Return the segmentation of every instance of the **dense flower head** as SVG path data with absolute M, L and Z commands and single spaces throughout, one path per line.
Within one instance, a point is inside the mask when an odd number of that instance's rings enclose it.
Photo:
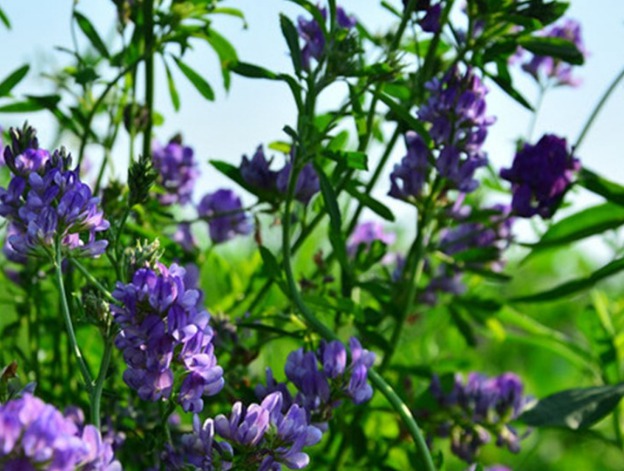
M 559 206 L 566 192 L 571 186 L 574 174 L 580 169 L 580 161 L 572 156 L 568 150 L 566 140 L 551 134 L 546 134 L 534 145 L 526 143 L 515 155 L 511 168 L 501 170 L 500 177 L 512 183 L 512 208 L 515 215 L 522 217 L 531 217 L 538 214 L 544 218 L 550 218 Z
M 359 247 L 362 246 L 368 249 L 376 240 L 386 245 L 390 245 L 394 243 L 396 236 L 394 233 L 388 233 L 384 232 L 383 225 L 377 222 L 371 221 L 367 221 L 356 226 L 347 243 L 347 250 L 349 254 L 353 255 L 357 252 Z
M 159 194 L 158 197 L 159 202 L 164 205 L 179 204 L 187 204 L 191 199 L 195 181 L 199 175 L 192 148 L 181 143 L 181 138 L 178 136 L 170 140 L 166 146 L 162 146 L 159 142 L 155 141 L 152 144 L 152 157 L 154 168 L 158 171 L 159 175 L 158 183 L 164 190 L 164 194 Z
M 295 185 L 294 194 L 295 199 L 305 204 L 308 204 L 310 200 L 320 189 L 320 185 L 318 176 L 313 166 L 309 163 L 304 165 L 299 174 Z M 276 181 L 278 191 L 283 194 L 287 193 L 292 165 L 289 161 L 279 172 Z
M 531 60 L 523 64 L 522 68 L 531 75 L 539 82 L 543 77 L 552 81 L 557 85 L 565 85 L 576 86 L 581 82 L 571 74 L 573 66 L 553 57 L 534 55 Z M 587 57 L 587 50 L 585 49 L 581 35 L 581 24 L 571 19 L 566 19 L 562 25 L 554 25 L 544 32 L 544 36 L 549 37 L 565 39 L 573 43 L 583 56 Z
M 310 70 L 311 59 L 320 60 L 326 48 L 326 39 L 321 26 L 315 18 L 307 19 L 299 16 L 297 28 L 300 37 L 304 40 L 305 44 L 301 52 L 302 64 L 305 70 Z M 352 29 L 356 24 L 355 18 L 347 14 L 339 5 L 336 10 L 336 22 L 338 27 L 347 30 Z M 319 8 L 323 19 L 327 19 L 327 8 Z
M 242 179 L 253 188 L 264 191 L 275 191 L 276 189 L 278 172 L 270 170 L 271 161 L 267 161 L 264 151 L 263 146 L 259 145 L 250 160 L 247 155 L 243 155 L 240 167 L 240 171 Z
M 523 394 L 523 384 L 519 377 L 512 373 L 505 373 L 496 377 L 488 377 L 479 373 L 470 373 L 465 381 L 459 374 L 455 376 L 453 385 L 445 391 L 439 377 L 434 376 L 430 386 L 430 392 L 438 404 L 439 410 L 433 415 L 428 417 L 438 435 L 450 437 L 452 452 L 467 462 L 473 462 L 481 447 L 491 441 L 494 434 L 497 446 L 503 446 L 514 452 L 518 452 L 520 438 L 515 430 L 507 423 L 519 416 L 525 409 L 529 401 Z
M 110 227 L 99 206 L 99 198 L 93 196 L 89 186 L 81 182 L 78 167 L 70 171 L 71 159 L 63 149 L 52 154 L 37 148 L 20 148 L 15 144 L 5 149 L 5 159 L 13 174 L 12 178 L 7 188 L 0 188 L 0 215 L 8 219 L 12 226 L 13 234 L 9 236 L 8 243 L 13 251 L 23 255 L 50 253 L 56 243 L 60 243 L 63 250 L 70 251 L 75 255 L 97 256 L 103 253 L 107 245 L 107 240 L 96 240 L 96 233 L 104 231 Z M 28 142 L 36 146 L 36 138 Z
M 123 376 L 126 383 L 137 392 L 142 399 L 153 401 L 172 396 L 174 382 L 174 365 L 183 372 L 184 378 L 176 398 L 185 411 L 200 412 L 203 408 L 203 396 L 211 396 L 219 392 L 224 384 L 222 368 L 217 365 L 212 342 L 214 333 L 209 324 L 210 316 L 198 303 L 202 293 L 191 286 L 185 269 L 175 264 L 169 268 L 157 262 L 154 268 L 148 267 L 140 268 L 135 272 L 131 284 L 118 283 L 113 295 L 121 305 L 110 305 L 115 320 L 121 329 L 115 341 L 116 346 L 123 351 L 123 357 L 128 367 Z
M 71 471 L 75 470 L 94 471 L 119 471 L 123 468 L 114 458 L 112 446 L 109 442 L 103 439 L 97 428 L 91 425 L 79 426 L 71 416 L 63 414 L 51 405 L 45 403 L 31 394 L 27 393 L 22 396 L 0 405 L 0 464 L 4 470 L 21 471 L 40 469 L 51 471 Z
M 388 194 L 394 198 L 406 200 L 412 198 L 418 198 L 422 193 L 428 178 L 429 172 L 431 167 L 429 161 L 430 152 L 426 145 L 417 133 L 413 131 L 408 131 L 405 136 L 407 153 L 400 163 L 395 165 L 390 177 L 391 187 Z
M 220 189 L 215 192 L 205 195 L 200 202 L 197 209 L 200 218 L 205 218 L 208 222 L 210 237 L 214 243 L 222 243 L 234 238 L 237 234 L 242 235 L 247 235 L 254 229 L 248 215 L 244 210 L 240 199 L 233 191 L 226 189 Z

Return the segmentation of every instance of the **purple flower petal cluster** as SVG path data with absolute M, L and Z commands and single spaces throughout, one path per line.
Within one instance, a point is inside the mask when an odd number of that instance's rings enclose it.
M 36 147 L 20 147 L 19 141 L 24 139 L 18 130 L 14 136 L 14 144 L 5 148 L 5 160 L 13 175 L 7 189 L 0 187 L 0 215 L 8 219 L 12 227 L 13 234 L 8 237 L 8 243 L 13 251 L 22 255 L 50 254 L 56 243 L 60 243 L 63 250 L 72 252 L 74 256 L 99 256 L 104 252 L 108 242 L 104 240 L 96 240 L 96 234 L 109 228 L 109 224 L 99 206 L 99 198 L 93 196 L 88 185 L 81 182 L 78 167 L 70 171 L 71 157 L 65 155 L 64 150 L 55 151 L 53 155 Z M 28 145 L 37 146 L 36 138 L 32 138 Z
M 224 384 L 222 368 L 217 365 L 212 342 L 214 333 L 209 325 L 210 315 L 197 304 L 201 294 L 198 290 L 189 288 L 185 269 L 175 264 L 168 268 L 158 262 L 154 268 L 140 268 L 134 275 L 131 283 L 126 284 L 118 283 L 113 295 L 122 306 L 110 305 L 114 318 L 122 329 L 114 342 L 121 351 L 128 367 L 123 375 L 125 382 L 145 400 L 154 401 L 172 396 L 174 381 L 174 366 L 177 365 L 184 375 L 177 398 L 185 411 L 200 412 L 203 408 L 203 396 L 211 396 L 219 392 Z
M 531 75 L 540 83 L 542 77 L 552 81 L 555 85 L 563 85 L 576 86 L 580 84 L 580 80 L 572 76 L 572 72 L 573 66 L 553 57 L 534 55 L 530 60 L 522 65 L 522 69 Z M 561 25 L 555 25 L 545 31 L 543 35 L 547 37 L 559 38 L 567 40 L 574 44 L 585 58 L 588 53 L 584 46 L 581 34 L 581 25 L 574 20 L 568 19 Z
M 159 183 L 165 191 L 165 194 L 158 195 L 159 202 L 163 205 L 179 204 L 183 205 L 190 202 L 195 182 L 199 174 L 194 157 L 194 152 L 191 147 L 182 145 L 180 138 L 174 138 L 164 147 L 155 140 L 152 144 L 152 158 L 154 167 L 159 173 Z
M 286 361 L 285 370 L 286 377 L 297 389 L 297 394 L 293 399 L 286 385 L 275 381 L 271 370 L 267 368 L 267 386 L 259 385 L 256 389 L 256 393 L 261 399 L 274 392 L 281 392 L 285 408 L 295 403 L 303 408 L 316 426 L 325 428 L 334 408 L 345 398 L 350 398 L 356 405 L 366 402 L 372 397 L 373 391 L 367 380 L 368 372 L 375 360 L 375 354 L 364 349 L 356 338 L 352 337 L 349 342 L 351 360 L 347 365 L 347 350 L 340 341 L 323 342 L 316 352 L 298 349 L 290 353 Z
M 310 70 L 311 59 L 320 60 L 324 53 L 326 48 L 326 40 L 325 35 L 321 26 L 314 18 L 308 20 L 303 17 L 299 17 L 297 28 L 300 37 L 304 40 L 305 44 L 301 52 L 302 65 L 305 70 Z M 347 14 L 339 5 L 336 10 L 336 22 L 338 27 L 347 30 L 352 29 L 357 23 L 355 18 Z M 320 8 L 321 14 L 324 20 L 327 20 L 327 8 Z
M 115 460 L 111 444 L 102 438 L 97 428 L 91 425 L 79 427 L 70 416 L 65 416 L 55 408 L 28 393 L 21 397 L 0 405 L 0 464 L 4 470 L 17 471 L 44 469 L 51 471 L 71 471 L 78 469 L 89 471 L 120 471 L 122 468 L 119 462 Z
M 303 447 L 312 446 L 319 442 L 322 436 L 321 430 L 309 424 L 305 410 L 296 404 L 292 404 L 283 412 L 284 407 L 282 395 L 279 391 L 267 395 L 260 404 L 252 404 L 246 407 L 240 402 L 234 403 L 230 416 L 219 415 L 213 419 L 207 419 L 200 428 L 198 416 L 195 416 L 193 433 L 182 437 L 182 445 L 178 451 L 168 450 L 165 459 L 172 469 L 187 469 L 189 464 L 200 470 L 232 469 L 232 462 L 235 456 L 238 466 L 254 465 L 254 469 L 263 470 L 281 470 L 283 464 L 290 469 L 303 469 L 309 464 L 309 456 L 303 451 Z M 214 465 L 220 463 L 219 469 Z
M 400 164 L 396 164 L 390 176 L 391 186 L 388 195 L 395 198 L 400 199 L 407 200 L 411 198 L 418 198 L 422 193 L 427 182 L 431 166 L 429 162 L 431 153 L 421 138 L 413 131 L 408 131 L 405 136 L 407 155 L 401 160 Z
M 432 428 L 440 436 L 450 436 L 452 452 L 462 459 L 470 463 L 474 462 L 481 447 L 491 441 L 494 434 L 497 446 L 506 448 L 515 453 L 519 451 L 520 436 L 508 423 L 519 416 L 530 402 L 523 394 L 523 384 L 519 377 L 512 373 L 505 373 L 496 377 L 490 377 L 477 373 L 470 373 L 466 381 L 458 374 L 451 389 L 444 391 L 439 377 L 434 376 L 430 386 L 430 392 L 438 404 L 440 410 L 430 415 L 422 411 L 432 424 Z
M 226 189 L 220 189 L 215 192 L 205 195 L 200 202 L 197 209 L 200 218 L 208 219 L 209 233 L 212 240 L 215 244 L 225 242 L 233 238 L 237 235 L 247 235 L 253 230 L 253 226 L 248 215 L 243 209 L 241 200 L 233 191 Z
M 440 18 L 442 10 L 442 3 L 440 2 L 434 5 L 431 5 L 431 0 L 416 0 L 414 7 L 414 12 L 425 12 L 424 16 L 419 19 L 418 23 L 425 32 L 434 33 L 440 30 Z M 408 7 L 410 0 L 403 0 L 404 9 Z
M 572 156 L 568 150 L 566 140 L 551 134 L 546 134 L 534 145 L 526 143 L 515 155 L 511 168 L 501 170 L 500 177 L 512 183 L 512 208 L 515 215 L 522 217 L 531 217 L 538 214 L 544 218 L 550 218 L 558 208 L 566 192 L 571 186 L 574 174 L 580 169 L 580 161 Z
M 319 178 L 311 163 L 304 165 L 299 174 L 295 185 L 294 196 L 297 200 L 307 205 L 311 199 L 320 189 Z M 291 163 L 287 163 L 278 174 L 276 183 L 278 191 L 283 194 L 287 193 L 288 186 L 292 165 Z
M 382 224 L 373 221 L 369 221 L 357 225 L 347 243 L 347 252 L 352 256 L 356 254 L 360 245 L 367 249 L 373 244 L 373 242 L 378 241 L 386 245 L 390 245 L 395 242 L 396 236 L 394 233 L 385 233 Z

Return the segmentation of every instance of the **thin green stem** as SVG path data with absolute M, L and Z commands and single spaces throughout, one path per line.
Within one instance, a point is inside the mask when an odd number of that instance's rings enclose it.
M 100 415 L 100 411 L 102 392 L 109 367 L 112 354 L 113 346 L 112 338 L 109 335 L 105 342 L 105 347 L 103 356 L 101 361 L 100 368 L 91 397 L 91 419 L 93 424 L 99 429 L 101 428 Z
M 151 138 L 153 123 L 154 89 L 154 0 L 145 0 L 144 5 L 145 43 L 145 105 L 147 109 L 147 121 L 144 133 L 143 148 L 143 156 L 151 156 Z
M 87 268 L 82 265 L 78 260 L 74 258 L 69 258 L 70 262 L 82 273 L 85 278 L 95 286 L 108 301 L 115 302 L 115 299 L 109 291 L 89 272 Z
M 78 363 L 78 366 L 86 386 L 88 392 L 91 393 L 93 385 L 91 376 L 86 363 L 78 345 L 74 330 L 64 284 L 64 280 L 62 270 L 62 264 L 61 243 L 57 240 L 55 251 L 56 249 L 54 264 L 57 282 L 60 295 L 61 305 L 61 310 L 65 324 L 71 349 Z
M 607 89 L 593 110 L 582 130 L 572 149 L 576 152 L 581 145 L 594 122 L 601 110 L 624 77 L 624 68 L 616 77 Z
M 540 83 L 538 96 L 531 119 L 529 125 L 526 138 L 528 142 L 530 142 L 535 129 L 539 112 L 541 107 L 543 103 L 547 88 Z

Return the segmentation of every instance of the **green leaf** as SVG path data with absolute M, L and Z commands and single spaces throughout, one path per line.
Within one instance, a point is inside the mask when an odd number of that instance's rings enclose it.
M 232 66 L 231 71 L 239 75 L 250 78 L 259 78 L 273 80 L 278 80 L 278 74 L 259 66 L 239 61 L 239 62 Z
M 108 59 L 110 56 L 106 46 L 95 28 L 88 18 L 75 10 L 74 15 L 79 27 L 85 35 L 89 40 L 94 48 L 100 53 L 100 55 Z
M 587 277 L 573 280 L 562 284 L 554 288 L 536 294 L 513 298 L 510 301 L 517 302 L 523 302 L 528 303 L 549 301 L 556 300 L 587 289 L 593 287 L 596 283 L 621 271 L 624 270 L 624 258 L 620 258 L 611 262 L 597 270 Z
M 539 56 L 546 56 L 559 59 L 574 65 L 582 65 L 584 62 L 584 56 L 572 41 L 563 38 L 544 36 L 519 37 L 517 44 L 527 50 Z
M 212 88 L 206 80 L 193 69 L 178 58 L 174 57 L 174 59 L 180 70 L 195 87 L 200 94 L 209 101 L 213 101 L 215 97 L 214 92 Z
M 280 13 L 280 24 L 282 33 L 287 43 L 289 49 L 294 70 L 297 76 L 301 76 L 302 66 L 302 62 L 301 53 L 299 45 L 299 36 L 297 30 L 291 20 L 286 16 Z
M 344 165 L 348 168 L 358 170 L 368 170 L 367 160 L 367 156 L 364 152 L 352 151 L 337 151 L 325 150 L 323 153 L 324 156 L 331 159 L 340 164 Z
M 11 91 L 27 74 L 29 70 L 29 65 L 24 65 L 13 72 L 0 83 L 0 97 L 3 97 L 9 95 Z
M 534 251 L 566 244 L 595 235 L 600 234 L 608 230 L 615 229 L 624 225 L 624 207 L 610 203 L 606 203 L 582 210 L 552 225 L 542 237 L 539 242 L 532 245 Z
M 385 104 L 389 107 L 392 112 L 412 130 L 418 133 L 428 147 L 432 144 L 432 140 L 428 132 L 419 120 L 411 114 L 409 110 L 404 107 L 400 104 L 396 102 L 389 96 L 383 93 L 377 93 L 376 96 Z
M 391 210 L 382 203 L 366 193 L 363 193 L 358 190 L 356 182 L 352 181 L 347 184 L 346 189 L 348 193 L 362 204 L 370 209 L 384 219 L 393 222 L 395 219 Z
M 0 21 L 5 25 L 7 29 L 11 29 L 11 24 L 9 19 L 3 10 L 0 7 Z
M 586 189 L 603 197 L 609 201 L 619 205 L 624 206 L 624 187 L 616 183 L 606 179 L 591 171 L 585 168 L 582 168 L 579 174 L 578 183 Z
M 209 160 L 210 164 L 218 171 L 233 181 L 246 190 L 255 195 L 260 199 L 265 201 L 274 202 L 277 200 L 276 195 L 272 192 L 264 191 L 250 186 L 241 176 L 239 168 L 227 162 L 216 160 Z
M 476 347 L 477 343 L 475 334 L 469 322 L 466 321 L 461 315 L 458 310 L 451 306 L 450 312 L 452 321 L 455 325 L 464 339 L 467 345 L 471 347 Z
M 163 62 L 165 69 L 167 80 L 169 92 L 172 104 L 176 112 L 180 110 L 180 100 L 178 92 L 176 87 L 175 82 L 170 69 L 163 56 Z
M 225 90 L 229 90 L 230 86 L 230 72 L 232 65 L 238 62 L 237 52 L 231 43 L 219 33 L 212 29 L 211 29 L 205 37 L 206 40 L 217 54 L 220 61 Z
M 263 262 L 262 272 L 270 279 L 279 279 L 281 276 L 281 272 L 280 265 L 275 257 L 267 248 L 263 246 L 259 246 L 260 255 L 261 255 Z
M 549 396 L 539 401 L 535 406 L 522 414 L 518 419 L 529 425 L 541 427 L 563 427 L 575 430 L 588 428 L 612 412 L 619 402 L 624 394 L 624 383 L 618 385 L 570 389 Z
M 498 71 L 498 75 L 490 74 L 492 73 L 485 72 L 487 76 L 491 78 L 503 91 L 525 108 L 530 111 L 534 111 L 532 106 L 521 93 L 514 88 L 508 71 L 506 66 L 499 65 Z

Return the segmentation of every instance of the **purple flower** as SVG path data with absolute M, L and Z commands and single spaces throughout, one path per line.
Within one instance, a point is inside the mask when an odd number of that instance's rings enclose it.
M 182 205 L 190 202 L 195 181 L 199 175 L 196 163 L 194 159 L 194 152 L 192 148 L 181 144 L 181 139 L 179 136 L 173 138 L 167 145 L 163 147 L 156 140 L 152 144 L 152 158 L 154 167 L 159 173 L 159 183 L 166 193 L 157 195 L 159 202 L 163 205 L 180 204 Z
M 192 252 L 196 249 L 197 245 L 194 237 L 191 230 L 191 225 L 188 223 L 180 223 L 175 232 L 172 236 L 172 240 L 176 242 L 181 246 L 184 251 L 188 252 Z
M 94 426 L 88 425 L 83 428 L 78 426 L 71 417 L 65 416 L 55 408 L 28 393 L 21 397 L 0 405 L 0 460 L 3 464 L 3 469 L 22 470 L 47 469 L 53 471 L 72 471 L 77 468 L 92 471 L 118 471 L 122 469 L 120 463 L 114 459 L 113 451 L 110 443 L 102 440 L 100 433 Z
M 270 192 L 276 190 L 276 184 L 278 172 L 270 170 L 271 161 L 267 161 L 262 145 L 259 145 L 251 159 L 244 154 L 240 166 L 241 176 L 245 182 L 255 189 Z
M 220 189 L 213 193 L 208 194 L 203 197 L 198 206 L 198 213 L 200 217 L 208 220 L 210 237 L 215 244 L 221 243 L 229 240 L 233 238 L 238 234 L 245 235 L 249 234 L 253 228 L 248 216 L 243 209 L 240 198 L 233 191 L 225 189 Z
M 394 198 L 406 200 L 412 198 L 417 198 L 421 195 L 429 175 L 430 167 L 429 161 L 430 151 L 419 135 L 412 131 L 408 131 L 405 136 L 407 155 L 402 159 L 400 164 L 396 164 L 390 176 L 391 188 L 388 194 Z
M 51 157 L 47 152 L 32 148 L 27 148 L 17 155 L 19 144 L 15 144 L 25 137 L 16 132 L 14 146 L 5 148 L 5 157 L 7 164 L 14 174 L 7 188 L 0 188 L 0 215 L 8 219 L 13 227 L 13 233 L 8 239 L 8 243 L 13 251 L 23 255 L 49 254 L 56 243 L 60 243 L 63 250 L 72 252 L 74 256 L 99 256 L 104 252 L 108 242 L 104 240 L 96 240 L 96 234 L 109 228 L 109 224 L 99 206 L 99 198 L 93 197 L 90 188 L 80 181 L 79 169 L 69 170 L 71 163 L 71 157 L 65 155 L 64 150 L 56 151 Z
M 522 68 L 531 75 L 539 82 L 544 77 L 551 80 L 557 85 L 566 85 L 575 86 L 579 85 L 580 81 L 572 76 L 572 65 L 565 63 L 558 59 L 548 56 L 544 56 L 534 55 L 530 61 L 523 64 Z M 556 25 L 545 31 L 542 35 L 549 37 L 565 39 L 573 43 L 585 58 L 587 55 L 587 51 L 584 46 L 581 35 L 581 27 L 579 23 L 568 18 L 562 25 Z
M 384 233 L 383 226 L 379 223 L 370 221 L 363 223 L 357 225 L 347 243 L 347 250 L 350 255 L 355 255 L 359 247 L 363 246 L 368 250 L 374 241 L 379 241 L 385 245 L 390 245 L 394 243 L 396 236 L 394 233 Z
M 311 164 L 306 164 L 299 173 L 294 192 L 294 197 L 299 201 L 305 204 L 308 204 L 311 198 L 319 191 L 320 187 L 318 176 L 316 172 Z M 279 172 L 277 178 L 277 189 L 283 194 L 287 193 L 288 186 L 292 165 L 291 163 L 287 163 Z
M 122 306 L 110 305 L 114 318 L 121 328 L 115 342 L 116 346 L 123 351 L 123 356 L 128 368 L 123 375 L 125 382 L 145 400 L 154 401 L 171 396 L 174 383 L 174 365 L 185 373 L 177 399 L 185 411 L 200 412 L 203 408 L 203 396 L 211 396 L 219 392 L 224 384 L 222 368 L 217 365 L 212 343 L 214 333 L 208 323 L 211 316 L 197 304 L 202 295 L 198 290 L 189 288 L 185 270 L 175 264 L 168 268 L 158 262 L 155 269 L 141 268 L 134 274 L 132 282 L 128 284 L 118 283 L 113 295 Z
M 305 44 L 301 52 L 302 64 L 304 69 L 309 70 L 311 59 L 320 60 L 324 53 L 326 48 L 326 39 L 322 28 L 314 18 L 308 20 L 299 16 L 297 28 L 300 37 L 304 40 Z M 336 12 L 336 22 L 338 27 L 343 29 L 350 30 L 356 25 L 356 21 L 354 17 L 348 15 L 341 7 L 337 7 Z M 327 8 L 320 8 L 321 15 L 325 21 L 327 18 Z
M 545 134 L 534 146 L 527 143 L 516 153 L 511 168 L 501 170 L 500 177 L 511 182 L 513 195 L 512 202 L 512 208 L 515 214 L 521 217 L 531 217 L 538 214 L 544 218 L 550 218 L 559 206 L 566 192 L 570 188 L 574 174 L 580 169 L 580 161 L 572 156 L 567 149 L 566 139 L 549 134 Z

